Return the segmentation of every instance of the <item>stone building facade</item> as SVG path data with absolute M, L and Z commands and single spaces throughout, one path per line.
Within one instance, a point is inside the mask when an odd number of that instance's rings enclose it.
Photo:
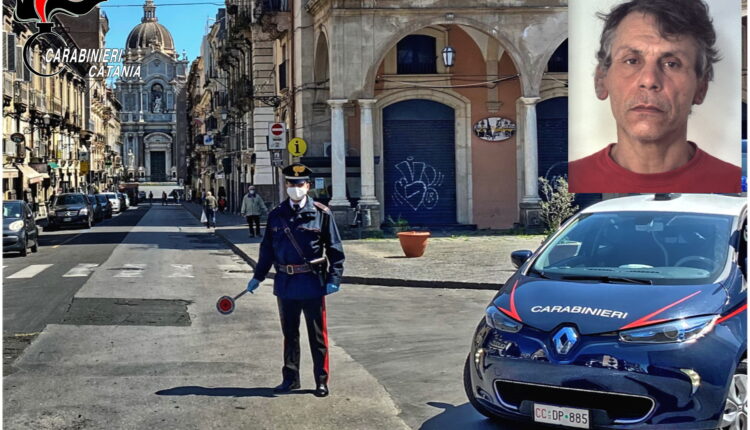
M 127 39 L 124 63 L 126 67 L 141 67 L 140 77 L 123 77 L 117 80 L 115 95 L 122 105 L 121 124 L 124 166 L 128 180 L 146 182 L 177 181 L 185 177 L 185 154 L 187 131 L 184 88 L 187 76 L 187 56 L 177 54 L 171 34 L 164 26 L 158 23 L 155 6 L 152 0 L 145 0 L 144 15 L 140 23 L 132 29 Z

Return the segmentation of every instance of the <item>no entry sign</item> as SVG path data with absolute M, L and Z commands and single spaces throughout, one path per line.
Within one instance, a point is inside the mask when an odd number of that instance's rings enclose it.
M 282 123 L 269 123 L 269 132 L 268 149 L 273 150 L 281 150 L 285 148 L 287 143 L 286 138 L 286 126 Z

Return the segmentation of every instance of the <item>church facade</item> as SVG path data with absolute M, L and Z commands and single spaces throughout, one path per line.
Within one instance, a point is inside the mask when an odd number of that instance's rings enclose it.
M 185 163 L 186 115 L 184 111 L 187 58 L 176 53 L 173 39 L 167 28 L 158 23 L 155 6 L 152 0 L 145 0 L 144 15 L 140 23 L 131 30 L 126 42 L 124 62 L 125 67 L 141 67 L 140 77 L 120 78 L 116 85 L 116 95 L 122 106 L 121 117 L 123 164 L 129 181 L 150 182 L 177 181 L 185 176 Z

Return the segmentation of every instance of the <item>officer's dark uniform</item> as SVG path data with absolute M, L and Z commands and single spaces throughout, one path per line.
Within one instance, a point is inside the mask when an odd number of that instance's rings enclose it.
M 265 278 L 271 267 L 275 266 L 274 293 L 277 297 L 284 341 L 284 365 L 282 371 L 284 383 L 295 382 L 299 387 L 299 371 L 300 355 L 299 334 L 300 314 L 304 311 L 314 367 L 314 373 L 317 387 L 324 383 L 326 394 L 329 373 L 326 310 L 325 306 L 326 284 L 340 285 L 343 270 L 344 254 L 340 237 L 331 212 L 327 207 L 314 201 L 308 196 L 305 205 L 295 212 L 289 199 L 285 200 L 269 213 L 266 230 L 260 248 L 260 255 L 255 270 L 254 278 L 261 281 Z M 306 178 L 312 171 L 300 164 L 293 164 L 282 170 L 289 180 Z M 317 270 L 311 271 L 306 262 L 322 257 L 325 253 L 327 264 L 315 265 Z M 284 231 L 286 225 L 293 235 L 305 258 L 303 259 Z

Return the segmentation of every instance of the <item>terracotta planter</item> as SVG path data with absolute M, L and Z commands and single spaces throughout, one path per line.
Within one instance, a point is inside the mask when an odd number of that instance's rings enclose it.
M 410 258 L 419 257 L 423 255 L 426 248 L 428 239 L 432 233 L 429 232 L 406 231 L 408 232 L 401 232 L 397 233 L 402 248 L 406 256 Z

